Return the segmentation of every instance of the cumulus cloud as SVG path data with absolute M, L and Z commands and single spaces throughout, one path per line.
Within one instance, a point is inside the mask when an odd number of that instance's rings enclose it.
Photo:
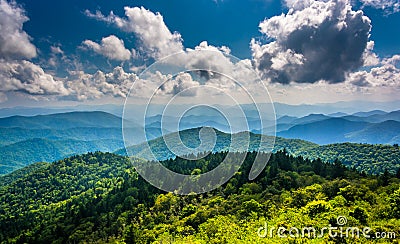
M 366 48 L 364 52 L 363 57 L 364 62 L 363 65 L 366 66 L 373 66 L 378 65 L 380 61 L 376 53 L 373 52 L 374 46 L 374 41 L 369 41 L 367 44 Z
M 106 16 L 98 11 L 94 13 L 86 11 L 86 15 L 92 18 L 112 24 L 125 31 L 135 33 L 136 37 L 140 40 L 140 49 L 156 60 L 171 54 L 179 53 L 178 56 L 163 59 L 162 62 L 174 66 L 183 67 L 196 73 L 210 84 L 225 88 L 232 87 L 221 74 L 225 74 L 240 73 L 239 69 L 226 54 L 230 54 L 231 50 L 225 46 L 217 47 L 210 45 L 205 40 L 193 48 L 185 48 L 182 43 L 182 39 L 180 34 L 176 32 L 172 33 L 164 22 L 163 16 L 159 13 L 154 13 L 142 7 L 133 7 L 135 8 L 125 7 L 125 18 L 117 16 L 112 12 Z M 144 86 L 153 88 L 157 90 L 157 87 L 153 87 L 156 81 L 163 82 L 169 79 L 169 81 L 163 84 L 158 93 L 164 95 L 174 95 L 186 89 L 191 86 L 199 86 L 198 82 L 193 80 L 189 74 L 180 74 L 173 79 L 167 75 L 156 72 L 153 76 L 142 80 L 137 80 L 144 85 L 138 86 L 138 90 L 142 91 L 142 95 L 146 91 L 151 93 L 151 89 L 143 89 Z M 190 92 L 186 91 L 181 95 L 190 96 L 195 96 L 197 92 Z M 206 50 L 210 52 L 199 52 Z M 218 86 L 218 82 L 223 83 Z
M 230 53 L 230 49 L 224 46 L 220 47 L 216 47 L 208 44 L 207 41 L 203 41 L 197 46 L 193 49 L 187 48 L 184 53 L 180 54 L 175 63 L 182 66 L 189 70 L 199 70 L 198 73 L 207 80 L 213 78 L 221 76 L 219 73 L 224 74 L 231 74 L 234 68 L 234 65 L 228 56 L 224 55 Z M 202 51 L 209 51 L 207 52 L 200 52 Z M 211 71 L 217 71 L 217 73 Z
M 397 0 L 360 0 L 363 6 L 373 7 L 374 8 L 382 10 L 388 14 L 400 12 L 400 2 Z
M 106 73 L 99 71 L 93 74 L 88 74 L 82 71 L 73 72 L 71 76 L 66 83 L 67 87 L 71 90 L 70 97 L 80 100 L 97 99 L 107 95 L 110 95 L 116 97 L 126 97 L 128 93 L 130 88 L 137 77 L 134 73 L 128 73 L 124 71 L 122 67 L 118 66 L 111 72 Z
M 160 87 L 160 89 L 163 93 L 167 94 L 185 96 L 194 96 L 198 93 L 196 87 L 200 86 L 199 82 L 193 80 L 192 76 L 188 73 L 179 73 L 175 78 L 167 81 Z
M 64 61 L 68 60 L 67 56 L 65 55 L 63 50 L 62 50 L 60 46 L 52 45 L 54 46 L 50 46 L 50 57 L 48 61 L 47 62 L 48 65 L 53 67 L 57 67 L 59 64 L 60 60 Z
M 0 80 L 2 81 L 0 84 L 0 91 L 3 92 L 16 91 L 26 93 L 32 95 L 67 95 L 71 92 L 64 85 L 64 83 L 60 80 L 56 80 L 52 75 L 48 74 L 39 66 L 29 61 L 23 60 L 12 61 L 0 59 Z
M 134 33 L 140 39 L 141 45 L 145 52 L 150 56 L 158 59 L 183 50 L 182 38 L 180 34 L 176 32 L 172 33 L 165 24 L 162 15 L 159 13 L 154 13 L 142 7 L 124 7 L 126 17 L 120 17 L 111 12 L 107 17 L 98 11 L 94 14 L 89 11 L 85 11 L 86 15 L 93 18 L 113 24 L 124 31 Z
M 400 69 L 398 68 L 400 65 L 400 55 L 394 55 L 394 56 L 382 60 L 379 66 L 372 68 L 368 71 L 360 71 L 349 74 L 347 81 L 351 84 L 362 87 L 391 87 L 400 88 Z
M 286 3 L 290 9 L 287 14 L 275 16 L 260 23 L 260 31 L 272 41 L 264 45 L 253 39 L 251 44 L 253 63 L 263 77 L 279 83 L 286 84 L 291 82 L 306 83 L 313 83 L 323 80 L 329 83 L 337 83 L 345 81 L 347 74 L 356 70 L 364 64 L 364 59 L 368 56 L 367 49 L 371 27 L 370 19 L 364 15 L 362 11 L 353 11 L 347 0 L 310 1 L 297 1 L 287 0 Z
M 122 61 L 129 60 L 132 54 L 129 50 L 125 48 L 123 40 L 122 40 L 117 37 L 113 35 L 110 35 L 110 36 L 102 38 L 100 44 L 97 43 L 90 40 L 86 40 L 82 43 L 86 46 L 91 49 L 95 52 L 104 56 L 108 58 L 108 59 Z
M 213 46 L 204 41 L 192 49 L 183 47 L 181 35 L 177 32 L 172 33 L 168 28 L 164 21 L 163 16 L 159 13 L 154 13 L 142 7 L 125 7 L 125 18 L 117 16 L 112 12 L 107 16 L 98 11 L 95 14 L 87 10 L 86 15 L 92 18 L 112 24 L 125 31 L 134 33 L 140 41 L 140 48 L 150 56 L 157 59 L 167 56 L 171 54 L 180 53 L 179 59 L 173 59 L 173 64 L 182 66 L 191 69 L 206 68 L 210 70 L 218 70 L 227 73 L 233 69 L 233 64 L 223 53 L 230 54 L 230 50 L 227 46 L 217 47 Z M 203 75 L 210 79 L 213 74 L 208 72 L 202 72 Z M 215 52 L 197 52 L 201 50 L 207 50 Z
M 13 1 L 8 2 L 4 0 L 0 0 L 0 82 L 0 101 L 7 101 L 7 92 L 18 92 L 27 94 L 31 96 L 42 96 L 57 95 L 64 96 L 70 94 L 70 90 L 66 88 L 62 80 L 55 78 L 51 75 L 45 72 L 39 65 L 32 63 L 29 59 L 37 56 L 37 51 L 35 46 L 31 43 L 31 39 L 27 33 L 23 30 L 23 25 L 28 19 L 25 14 L 25 11 Z M 54 48 L 54 51 L 60 53 L 61 49 Z
M 89 74 L 82 71 L 72 71 L 70 76 L 66 78 L 58 78 L 46 72 L 39 66 L 27 60 L 19 60 L 13 61 L 0 59 L 0 90 L 0 101 L 6 101 L 5 97 L 8 92 L 17 92 L 24 93 L 31 97 L 51 99 L 82 100 L 98 99 L 105 96 L 122 97 L 126 97 L 132 84 L 138 77 L 133 73 L 127 73 L 118 65 L 112 72 L 106 73 L 99 71 L 93 74 Z
M 0 58 L 7 59 L 24 58 L 29 59 L 35 57 L 37 54 L 36 47 L 31 43 L 29 35 L 23 30 L 23 24 L 30 19 L 26 16 L 24 10 L 17 5 L 15 1 L 8 2 L 5 0 L 0 0 Z

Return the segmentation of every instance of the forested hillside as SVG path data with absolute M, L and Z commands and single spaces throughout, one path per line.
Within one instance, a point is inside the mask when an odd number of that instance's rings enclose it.
M 272 155 L 267 167 L 254 181 L 248 181 L 248 174 L 256 153 L 249 153 L 239 172 L 228 182 L 214 191 L 199 195 L 179 196 L 159 191 L 151 186 L 136 174 L 127 158 L 107 153 L 91 153 L 62 160 L 30 171 L 24 176 L 18 174 L 0 189 L 0 242 L 36 243 L 53 242 L 59 243 L 90 242 L 113 243 L 117 241 L 128 243 L 151 243 L 155 241 L 165 243 L 272 243 L 303 242 L 311 239 L 318 243 L 330 241 L 334 243 L 363 243 L 378 241 L 364 237 L 344 239 L 339 236 L 332 238 L 327 235 L 319 237 L 294 237 L 280 238 L 276 234 L 271 237 L 262 238 L 257 235 L 257 230 L 267 224 L 272 227 L 294 227 L 313 226 L 318 231 L 329 225 L 338 226 L 337 218 L 344 215 L 347 219 L 347 226 L 371 227 L 371 236 L 378 232 L 385 232 L 400 236 L 400 180 L 394 176 L 386 173 L 381 176 L 366 176 L 345 168 L 338 162 L 327 164 L 319 160 L 312 161 L 299 157 L 289 156 L 286 152 L 280 151 Z M 179 158 L 162 162 L 163 164 L 177 172 L 199 174 L 210 170 L 227 154 L 222 152 L 210 154 L 195 163 Z M 390 243 L 390 239 L 377 240 Z
M 43 139 L 39 138 L 35 138 L 1 147 L 0 148 L 0 174 L 6 174 L 30 164 L 37 162 L 50 162 L 61 159 L 65 157 L 77 154 L 80 154 L 92 151 L 112 151 L 123 146 L 123 141 L 112 139 L 106 139 L 90 141 L 91 140 L 74 140 L 70 139 L 56 140 Z
M 328 162 L 333 162 L 337 159 L 350 168 L 355 168 L 361 172 L 365 172 L 369 174 L 382 174 L 386 169 L 394 175 L 400 168 L 400 148 L 396 145 L 377 145 L 353 143 L 339 143 L 319 146 L 321 145 L 298 139 L 287 139 L 276 136 L 273 151 L 274 152 L 285 149 L 291 154 L 295 156 L 302 156 L 311 159 L 316 159 L 320 158 Z M 160 137 L 138 145 L 118 150 L 114 153 L 125 156 L 128 149 L 129 155 L 133 155 L 146 158 L 148 144 L 155 156 L 160 160 L 164 160 L 175 157 L 175 154 L 171 152 L 167 146 L 163 137 Z M 200 127 L 179 132 L 179 137 L 184 145 L 195 148 L 200 144 L 199 133 Z M 249 151 L 271 151 L 270 144 L 266 143 L 260 143 L 260 138 L 264 137 L 267 142 L 271 142 L 271 137 L 250 133 L 250 138 Z M 226 133 L 215 130 L 217 137 L 213 152 L 219 152 L 228 149 L 230 142 L 231 135 Z M 177 145 L 182 143 L 174 140 L 172 144 Z M 241 143 L 246 145 L 246 140 Z
M 361 172 L 365 172 L 369 174 L 380 174 L 387 170 L 393 174 L 395 174 L 400 168 L 400 149 L 397 144 L 393 146 L 387 145 L 376 145 L 352 143 L 341 143 L 337 144 L 331 144 L 298 151 L 294 151 L 294 155 L 301 155 L 308 158 L 313 159 L 321 158 L 323 161 L 334 162 L 334 160 L 338 159 L 345 165 L 351 168 L 355 168 Z
M 200 113 L 187 115 L 181 118 L 171 116 L 163 118 L 165 122 L 161 130 L 161 114 L 146 117 L 144 126 L 105 112 L 95 111 L 71 112 L 32 116 L 13 116 L 0 119 L 0 175 L 6 174 L 30 164 L 42 161 L 49 162 L 77 154 L 97 151 L 112 152 L 124 147 L 122 127 L 124 121 L 124 132 L 134 136 L 130 137 L 129 145 L 137 145 L 129 148 L 136 155 L 143 156 L 143 147 L 140 143 L 157 138 L 164 134 L 175 132 L 177 128 L 175 124 L 179 122 L 179 130 L 183 130 L 183 140 L 195 140 L 200 126 L 210 126 L 215 128 L 218 138 L 214 153 L 228 148 L 230 134 L 225 132 L 249 130 L 253 132 L 250 150 L 258 150 L 257 141 L 261 133 L 267 134 L 275 131 L 275 124 L 271 121 L 265 125 L 268 127 L 261 130 L 260 120 L 254 117 L 255 111 L 249 111 L 246 118 L 250 128 L 231 128 L 222 117 Z M 323 158 L 329 161 L 333 161 L 338 157 L 343 159 L 346 165 L 355 166 L 360 170 L 380 174 L 386 169 L 394 173 L 399 167 L 399 155 L 390 149 L 389 145 L 400 144 L 400 111 L 395 111 L 388 113 L 381 111 L 372 111 L 368 113 L 358 113 L 353 115 L 337 114 L 328 115 L 320 114 L 310 114 L 304 117 L 282 116 L 277 119 L 276 124 L 276 143 L 274 151 L 281 150 L 285 148 L 296 155 L 302 155 L 316 159 L 314 152 L 334 156 Z M 367 154 L 362 154 L 358 151 L 354 153 L 345 149 L 347 146 L 356 147 L 345 142 L 374 144 L 368 146 L 368 150 L 360 150 L 363 152 L 383 150 L 384 157 L 377 159 Z M 158 158 L 167 159 L 174 155 L 158 139 L 149 142 L 161 150 L 155 149 Z M 143 126 L 146 128 L 146 138 L 142 136 L 136 136 L 143 134 Z M 124 156 L 125 149 L 115 152 Z M 387 145 L 382 147 L 379 143 Z M 361 162 L 361 157 L 366 160 Z

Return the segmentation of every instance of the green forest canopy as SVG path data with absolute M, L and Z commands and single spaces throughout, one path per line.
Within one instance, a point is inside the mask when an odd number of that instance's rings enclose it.
M 224 185 L 211 192 L 199 195 L 179 196 L 159 191 L 143 180 L 133 169 L 127 158 L 108 153 L 90 153 L 72 157 L 34 169 L 24 175 L 18 174 L 0 188 L 0 242 L 26 242 L 33 243 L 53 241 L 57 243 L 74 242 L 97 242 L 150 243 L 156 241 L 183 243 L 276 243 L 284 241 L 276 236 L 269 238 L 259 238 L 256 230 L 266 224 L 277 227 L 304 226 L 313 226 L 318 230 L 330 224 L 337 225 L 336 220 L 338 216 L 346 216 L 349 226 L 372 227 L 371 233 L 385 232 L 400 236 L 400 180 L 387 172 L 380 176 L 368 176 L 346 168 L 339 162 L 330 163 L 291 156 L 284 151 L 279 151 L 272 155 L 267 167 L 254 181 L 248 181 L 248 174 L 256 153 L 249 153 L 238 173 Z M 181 158 L 162 162 L 168 167 L 183 173 L 194 172 L 201 173 L 212 169 L 226 153 L 220 152 L 211 154 L 193 164 Z M 341 243 L 343 239 L 324 236 L 314 241 Z M 360 237 L 360 239 L 349 239 L 348 242 L 364 243 L 371 240 Z

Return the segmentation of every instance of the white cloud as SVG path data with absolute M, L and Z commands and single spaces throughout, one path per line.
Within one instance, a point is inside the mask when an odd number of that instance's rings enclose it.
M 197 87 L 201 86 L 199 82 L 193 80 L 192 76 L 188 73 L 180 73 L 173 79 L 169 80 L 162 85 L 160 89 L 165 94 L 177 95 L 182 96 L 196 96 L 197 92 L 196 86 Z
M 116 97 L 126 97 L 128 93 L 130 88 L 137 77 L 134 73 L 127 73 L 118 65 L 112 72 L 106 73 L 99 71 L 93 74 L 89 74 L 82 72 L 84 71 L 73 72 L 71 77 L 69 77 L 66 83 L 67 86 L 71 91 L 70 97 L 80 100 L 96 99 L 109 95 Z
M 63 55 L 64 53 L 64 51 L 60 48 L 62 47 L 56 46 L 51 46 L 50 49 L 52 54 L 58 54 Z
M 393 55 L 393 56 L 382 60 L 382 63 L 388 65 L 386 64 L 396 65 L 400 64 L 400 55 L 396 54 L 398 55 Z
M 371 7 L 382 10 L 389 14 L 394 13 L 400 12 L 400 2 L 397 0 L 360 0 L 364 7 L 365 6 Z
M 374 46 L 374 41 L 369 41 L 363 55 L 364 64 L 362 65 L 367 66 L 373 66 L 378 65 L 380 61 L 377 55 L 373 52 Z
M 119 97 L 126 97 L 130 88 L 137 77 L 134 73 L 126 73 L 122 68 L 118 66 L 110 73 L 106 73 L 99 71 L 93 74 L 89 74 L 82 71 L 72 71 L 70 76 L 66 78 L 58 78 L 46 72 L 39 66 L 29 61 L 23 60 L 12 61 L 8 60 L 0 59 L 0 90 L 0 101 L 7 101 L 4 98 L 8 92 L 17 92 L 25 94 L 36 99 L 54 99 L 77 100 L 85 100 L 98 99 L 106 96 Z
M 264 45 L 252 39 L 251 43 L 253 63 L 263 77 L 272 81 L 287 84 L 291 82 L 306 83 L 312 83 L 324 80 L 330 83 L 336 83 L 345 81 L 347 73 L 355 71 L 364 64 L 371 26 L 369 18 L 363 15 L 363 11 L 353 11 L 347 0 L 311 1 L 291 1 L 286 1 L 290 9 L 286 15 L 275 16 L 260 23 L 260 31 L 273 41 Z
M 349 74 L 348 79 L 349 83 L 357 86 L 366 87 L 386 87 L 391 88 L 389 87 L 400 89 L 400 69 L 398 68 L 400 63 L 400 55 L 395 55 L 390 58 L 384 59 L 382 60 L 380 65 L 376 67 L 370 69 L 370 71 L 360 71 Z
M 21 58 L 31 59 L 37 55 L 36 47 L 31 43 L 29 35 L 23 30 L 23 24 L 30 19 L 26 16 L 24 10 L 17 5 L 15 1 L 8 2 L 5 0 L 0 0 L 0 58 L 6 59 Z
M 60 46 L 53 45 L 51 46 L 50 47 L 50 57 L 48 61 L 47 62 L 48 65 L 53 67 L 57 67 L 59 65 L 60 61 L 64 61 L 64 62 L 68 60 L 68 59 L 64 52 L 61 48 Z
M 234 66 L 233 62 L 224 54 L 230 54 L 231 50 L 225 46 L 219 47 L 211 46 L 205 40 L 193 49 L 187 48 L 185 49 L 182 43 L 182 39 L 180 34 L 176 32 L 172 33 L 168 28 L 164 22 L 163 16 L 159 13 L 154 13 L 142 7 L 141 8 L 135 7 L 134 8 L 124 7 L 126 18 L 122 18 L 111 12 L 108 16 L 104 16 L 101 12 L 92 13 L 88 10 L 85 12 L 87 16 L 116 25 L 119 28 L 125 31 L 135 33 L 141 42 L 141 49 L 153 58 L 158 59 L 165 57 L 171 54 L 179 53 L 179 58 L 166 59 L 172 64 L 190 69 L 216 70 L 224 74 L 232 73 Z M 213 74 L 210 72 L 205 71 L 200 73 L 207 78 L 218 74 Z M 212 52 L 197 52 L 202 50 L 207 50 Z
M 297 10 L 301 10 L 306 8 L 310 6 L 314 0 L 301 0 L 303 1 L 295 0 L 284 0 L 285 5 L 290 9 Z
M 142 7 L 141 8 L 135 7 L 125 7 L 125 18 L 117 16 L 112 12 L 107 16 L 105 16 L 100 12 L 92 13 L 88 10 L 85 12 L 87 16 L 116 25 L 119 28 L 127 32 L 135 33 L 140 40 L 143 51 L 147 53 L 152 57 L 158 59 L 183 50 L 182 39 L 180 34 L 176 32 L 172 34 L 164 22 L 162 15 L 158 13 L 154 13 Z
M 0 58 L 0 78 L 3 82 L 0 87 L 0 94 L 4 95 L 2 99 L 10 92 L 24 93 L 36 99 L 44 98 L 49 99 L 78 100 L 98 99 L 106 96 L 121 97 L 126 97 L 132 85 L 138 78 L 135 73 L 128 73 L 118 66 L 112 72 L 108 73 L 99 70 L 93 74 L 86 73 L 82 67 L 78 65 L 71 71 L 67 77 L 59 78 L 54 74 L 50 74 L 37 64 L 25 59 L 32 57 L 26 53 L 19 53 L 19 58 L 15 59 L 16 55 L 7 55 L 7 58 Z M 210 45 L 205 41 L 201 43 L 193 49 L 184 49 L 180 33 L 172 33 L 165 24 L 162 16 L 158 13 L 153 13 L 143 8 L 133 8 L 125 7 L 125 18 L 118 17 L 111 12 L 109 16 L 103 16 L 99 11 L 94 15 L 87 11 L 88 16 L 113 24 L 125 31 L 135 33 L 140 41 L 142 47 L 138 51 L 148 52 L 151 57 L 157 59 L 177 52 L 181 53 L 181 59 L 174 59 L 171 64 L 179 65 L 188 69 L 197 69 L 216 70 L 223 74 L 232 73 L 241 74 L 237 66 L 225 55 L 231 53 L 227 46 L 217 47 Z M 187 97 L 196 96 L 197 92 L 188 88 L 200 86 L 199 82 L 192 79 L 192 75 L 185 73 L 179 74 L 172 79 L 170 74 L 164 75 L 158 72 L 136 86 L 137 90 L 131 92 L 138 96 L 147 94 L 156 81 L 167 81 L 160 91 L 164 95 L 173 95 L 180 94 Z M 89 40 L 84 40 L 83 45 L 97 53 L 111 59 L 124 61 L 137 54 L 135 50 L 131 51 L 124 47 L 124 42 L 115 36 L 103 37 L 99 43 Z M 209 84 L 219 88 L 230 89 L 234 86 L 218 74 L 206 71 L 199 74 L 208 78 Z M 60 45 L 51 45 L 50 50 L 50 57 L 47 64 L 53 67 L 58 67 L 60 61 L 68 59 Z M 22 29 L 22 25 L 27 19 L 23 14 L 23 10 L 13 5 L 8 5 L 15 8 L 23 20 L 20 24 L 19 31 L 24 34 L 29 45 L 29 36 Z M 201 50 L 207 50 L 211 52 L 197 52 Z
M 234 65 L 228 56 L 224 55 L 224 53 L 229 53 L 229 48 L 225 47 L 217 47 L 210 45 L 205 41 L 202 41 L 199 45 L 192 49 L 187 48 L 184 53 L 180 54 L 176 59 L 175 63 L 190 70 L 202 70 L 201 75 L 208 79 L 213 76 L 218 75 L 217 73 L 207 72 L 207 70 L 216 71 L 222 74 L 231 74 L 234 68 Z M 200 52 L 202 51 L 208 51 L 206 52 Z
M 93 50 L 93 51 L 106 57 L 109 59 L 123 61 L 128 60 L 130 59 L 132 54 L 129 50 L 125 48 L 123 40 L 122 40 L 117 37 L 113 35 L 110 35 L 110 36 L 102 38 L 100 44 L 97 43 L 90 40 L 84 40 L 83 44 Z
M 52 75 L 48 74 L 39 66 L 29 61 L 23 60 L 12 61 L 0 59 L 0 80 L 2 81 L 0 84 L 0 91 L 3 92 L 16 91 L 26 93 L 32 95 L 67 95 L 71 92 L 66 88 L 61 80 L 56 80 Z
M 193 70 L 211 85 L 219 88 L 230 89 L 237 86 L 222 75 L 227 75 L 232 76 L 233 73 L 238 76 L 241 74 L 240 66 L 236 66 L 226 54 L 230 54 L 231 50 L 227 46 L 217 47 L 213 46 L 204 41 L 194 48 L 184 48 L 180 34 L 176 32 L 172 33 L 165 24 L 161 14 L 152 12 L 143 8 L 134 7 L 136 8 L 124 7 L 126 18 L 117 17 L 112 11 L 107 17 L 100 12 L 92 13 L 86 10 L 86 15 L 92 18 L 112 24 L 125 31 L 134 33 L 140 41 L 141 50 L 149 54 L 148 56 L 158 59 L 169 56 L 171 54 L 180 53 L 176 56 L 167 58 L 162 60 L 162 63 L 183 68 L 186 70 Z M 193 81 L 189 74 L 179 74 L 178 76 L 164 84 L 158 92 L 161 95 L 173 95 L 190 87 L 199 85 L 198 81 Z M 132 91 L 139 96 L 146 96 L 143 94 L 150 96 L 153 91 L 158 89 L 155 84 L 162 83 L 171 78 L 167 74 L 163 74 L 155 72 L 152 77 L 148 77 L 137 81 L 140 85 L 136 84 L 137 91 Z M 197 92 L 185 92 L 184 96 L 196 96 Z M 242 75 L 242 79 L 248 81 L 250 77 Z M 210 52 L 199 52 L 206 50 Z
M 70 92 L 64 85 L 63 81 L 55 78 L 51 75 L 45 72 L 39 65 L 35 64 L 27 60 L 37 56 L 37 52 L 36 48 L 31 42 L 29 35 L 23 29 L 23 24 L 28 20 L 23 9 L 17 5 L 15 1 L 8 2 L 4 0 L 0 0 L 0 82 L 0 99 L 2 102 L 7 100 L 7 92 L 18 92 L 28 94 L 28 96 L 36 96 L 40 97 L 55 95 L 67 96 Z M 62 51 L 55 49 L 51 51 Z

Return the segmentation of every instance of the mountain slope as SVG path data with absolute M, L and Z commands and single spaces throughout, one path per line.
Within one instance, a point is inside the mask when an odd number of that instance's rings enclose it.
M 398 136 L 400 135 L 400 122 L 391 120 L 389 120 L 376 124 L 372 124 L 368 126 L 361 130 L 353 132 L 346 134 L 346 138 L 349 138 L 349 141 L 353 142 L 366 143 L 373 142 L 377 144 L 387 144 L 387 143 L 391 144 L 400 143 Z
M 313 122 L 322 121 L 328 119 L 332 118 L 331 117 L 321 114 L 309 114 L 309 115 L 296 119 L 291 122 L 293 124 L 299 125 L 300 124 L 305 124 Z
M 16 169 L 32 163 L 44 161 L 49 162 L 63 158 L 69 155 L 98 151 L 108 152 L 123 147 L 122 124 L 122 118 L 108 113 L 95 111 L 93 112 L 73 112 L 34 116 L 30 117 L 20 116 L 14 116 L 6 118 L 0 118 L 0 175 L 11 172 Z M 143 128 L 129 121 L 124 120 L 124 129 L 131 134 L 138 134 L 143 131 Z M 146 136 L 150 139 L 159 137 L 162 133 L 157 130 L 149 130 Z M 135 144 L 143 142 L 145 140 L 136 136 L 132 140 Z
M 337 159 L 348 167 L 356 169 L 361 172 L 365 172 L 369 174 L 380 174 L 387 170 L 393 174 L 395 174 L 400 168 L 400 148 L 395 146 L 385 145 L 376 145 L 352 143 L 338 143 L 336 144 L 323 145 L 307 150 L 300 150 L 292 153 L 295 155 L 300 155 L 312 159 L 320 158 L 325 161 L 332 162 Z
M 293 122 L 295 120 L 299 118 L 291 116 L 284 115 L 284 116 L 277 118 L 277 119 L 276 123 L 279 124 L 289 124 Z
M 41 115 L 29 117 L 23 116 L 15 116 L 4 118 L 0 118 L 0 127 L 8 128 L 17 127 L 29 129 L 64 129 L 80 127 L 121 127 L 122 122 L 121 118 L 111 114 L 98 111 L 93 112 L 72 112 L 55 114 L 45 115 Z
M 373 111 L 363 112 L 357 112 L 352 114 L 352 115 L 360 117 L 367 117 L 373 115 L 382 115 L 387 113 L 387 112 L 380 110 L 371 110 Z
M 388 113 L 382 114 L 375 114 L 367 117 L 368 120 L 370 121 L 381 122 L 389 120 L 399 121 L 400 123 L 400 110 L 396 111 L 393 111 Z
M 149 145 L 158 160 L 164 160 L 176 157 L 167 146 L 163 137 L 160 137 L 149 141 L 129 147 L 126 149 L 122 149 L 115 151 L 116 154 L 121 155 L 126 155 L 126 150 L 128 150 L 130 155 L 136 155 L 137 157 L 152 158 L 148 156 L 147 145 Z M 275 152 L 285 148 L 291 151 L 296 151 L 305 148 L 312 148 L 318 146 L 317 144 L 297 139 L 286 139 L 277 137 L 275 140 L 275 146 L 273 150 Z M 196 128 L 192 129 L 184 130 L 179 133 L 175 132 L 165 136 L 177 139 L 179 137 L 183 144 L 191 148 L 195 148 L 199 146 L 201 142 L 199 136 L 200 128 Z M 273 137 L 250 133 L 250 138 L 249 151 L 271 151 L 269 141 L 270 143 Z M 216 142 L 214 147 L 211 145 L 205 145 L 204 148 L 212 148 L 212 152 L 228 151 L 231 141 L 231 135 L 215 129 L 216 137 Z M 172 141 L 169 143 L 176 147 L 182 144 L 178 141 Z M 243 145 L 247 144 L 245 138 L 242 139 L 237 143 Z M 260 145 L 261 136 L 267 143 Z
M 341 118 L 331 118 L 324 120 L 300 125 L 296 125 L 285 131 L 278 132 L 277 135 L 281 137 L 288 138 L 299 138 L 319 144 L 327 144 L 334 143 L 347 142 L 346 134 L 352 132 L 364 129 L 364 128 L 370 124 L 366 122 L 359 122 L 349 121 L 345 119 Z
M 334 162 L 337 158 L 350 168 L 356 167 L 358 171 L 368 172 L 370 174 L 378 174 L 383 173 L 386 169 L 395 174 L 400 167 L 400 148 L 389 145 L 379 145 L 352 143 L 338 143 L 319 146 L 321 145 L 298 139 L 287 139 L 276 136 L 273 152 L 279 151 L 284 149 L 292 155 L 297 156 L 303 156 L 307 158 L 314 159 L 320 158 L 329 162 Z M 158 160 L 163 160 L 175 158 L 175 154 L 170 151 L 164 141 L 164 138 L 160 137 L 149 141 L 150 148 Z M 189 147 L 195 148 L 196 146 L 200 145 L 200 141 L 198 137 L 200 128 L 180 131 L 180 137 L 183 143 Z M 230 141 L 230 135 L 216 130 L 217 138 L 216 144 L 212 150 L 214 152 L 224 151 L 229 147 Z M 140 158 L 150 158 L 146 142 L 135 146 L 128 147 L 130 154 Z M 270 151 L 269 145 L 259 145 L 260 135 L 250 133 L 250 146 L 249 151 L 257 150 L 264 151 Z M 118 149 L 115 153 L 119 155 L 126 155 L 126 149 Z M 178 145 L 178 142 L 173 143 Z
M 238 172 L 225 184 L 206 194 L 182 196 L 157 190 L 138 176 L 126 158 L 107 153 L 92 153 L 68 158 L 54 163 L 47 167 L 36 170 L 4 187 L 0 187 L 0 242 L 7 243 L 166 243 L 172 242 L 181 243 L 267 243 L 286 243 L 287 240 L 275 235 L 266 239 L 257 235 L 257 230 L 266 225 L 277 226 L 288 221 L 294 226 L 312 226 L 319 229 L 336 223 L 337 216 L 343 216 L 349 219 L 354 226 L 371 226 L 371 233 L 378 231 L 390 231 L 396 235 L 400 234 L 400 224 L 398 206 L 400 199 L 399 180 L 392 177 L 363 176 L 338 164 L 327 164 L 319 160 L 312 161 L 278 152 L 272 155 L 268 165 L 258 177 L 249 183 L 247 176 L 256 153 L 249 153 Z M 225 153 L 208 154 L 204 159 L 189 164 L 187 160 L 179 159 L 161 162 L 168 168 L 173 167 L 176 172 L 185 173 L 196 167 L 196 172 L 206 172 L 212 170 Z M 310 236 L 301 239 L 318 243 L 325 243 L 328 239 L 340 243 L 343 239 L 338 236 L 314 237 Z M 361 234 L 356 241 L 369 244 L 370 240 Z M 383 238 L 379 243 L 387 241 Z
M 0 187 L 8 185 L 20 179 L 24 178 L 32 172 L 40 170 L 50 166 L 52 164 L 43 162 L 37 162 L 39 163 L 34 163 L 17 170 L 14 171 L 8 174 L 1 176 L 0 174 Z
M 67 156 L 89 152 L 102 151 L 106 152 L 109 151 L 113 151 L 124 146 L 121 140 L 108 139 L 92 141 L 62 140 L 52 140 L 37 138 L 35 138 L 5 146 L 0 148 L 0 174 L 5 174 L 17 169 L 36 162 L 50 162 L 61 159 Z

